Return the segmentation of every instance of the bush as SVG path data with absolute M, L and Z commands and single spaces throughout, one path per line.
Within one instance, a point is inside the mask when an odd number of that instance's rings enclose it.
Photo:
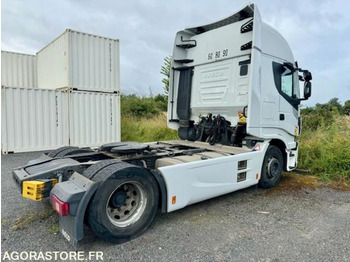
M 127 116 L 122 117 L 122 141 L 129 141 L 148 142 L 170 140 L 174 140 L 179 139 L 176 130 L 169 129 L 167 126 L 166 116 L 163 114 L 149 118 L 141 118 L 137 117 Z
M 122 95 L 121 100 L 121 115 L 124 116 L 145 117 L 152 117 L 156 115 L 158 115 L 163 111 L 159 106 L 156 101 L 152 98 L 148 98 L 144 97 L 140 98 L 135 95 L 131 95 L 127 96 Z
M 311 114 L 313 115 L 303 115 L 303 131 L 301 137 L 299 138 L 300 144 L 299 155 L 298 160 L 300 168 L 310 170 L 312 174 L 319 176 L 325 179 L 337 179 L 350 181 L 350 116 L 345 116 L 333 115 L 331 122 L 327 121 L 324 115 Z M 320 119 L 321 124 L 317 124 L 315 119 Z M 307 121 L 311 121 L 312 123 L 307 124 Z M 304 119 L 310 117 L 308 120 Z
M 350 117 L 350 100 L 347 100 L 344 104 L 344 105 L 341 111 L 343 113 L 341 114 L 349 115 Z
M 155 102 L 157 102 L 157 106 L 161 111 L 166 112 L 167 110 L 168 100 L 168 96 L 166 95 L 158 94 L 158 95 L 154 97 Z
M 178 139 L 177 131 L 169 129 L 167 125 L 166 113 L 167 109 L 168 98 L 166 95 L 158 94 L 157 96 L 148 98 L 146 97 L 138 97 L 135 95 L 122 95 L 121 99 L 122 131 L 122 141 L 132 141 L 145 142 Z
M 324 127 L 326 128 L 331 126 L 332 125 L 334 121 L 334 117 L 337 113 L 334 112 L 331 108 L 327 107 L 318 107 L 314 108 L 309 108 L 303 109 L 301 110 L 303 126 L 302 124 L 302 132 L 309 130 L 315 131 L 319 128 Z
M 343 107 L 337 98 L 331 98 L 328 103 L 322 104 L 318 104 L 313 108 L 306 108 L 301 110 L 302 118 L 302 132 L 299 138 L 300 146 L 299 150 L 298 165 L 300 168 L 309 170 L 313 174 L 326 179 L 340 180 L 350 182 L 350 116 L 347 115 L 350 107 L 350 100 L 346 101 Z

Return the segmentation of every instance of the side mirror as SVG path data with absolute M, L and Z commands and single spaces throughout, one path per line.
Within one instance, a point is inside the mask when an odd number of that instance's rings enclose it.
M 311 95 L 311 82 L 304 82 L 304 99 L 307 100 Z
M 311 72 L 307 71 L 309 70 L 304 70 L 303 75 L 304 80 L 307 82 L 311 81 L 312 80 L 312 76 Z M 311 88 L 311 85 L 310 86 Z

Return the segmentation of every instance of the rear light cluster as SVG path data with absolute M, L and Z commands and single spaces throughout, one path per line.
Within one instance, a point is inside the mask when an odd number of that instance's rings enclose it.
M 58 196 L 53 195 L 51 197 L 51 202 L 53 209 L 61 215 L 61 216 L 65 216 L 69 215 L 69 204 L 62 201 L 57 197 Z

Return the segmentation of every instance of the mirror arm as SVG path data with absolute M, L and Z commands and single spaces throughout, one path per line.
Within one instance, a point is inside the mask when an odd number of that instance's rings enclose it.
M 297 69 L 293 66 L 293 64 L 288 62 L 284 62 L 283 65 L 284 66 L 285 66 L 292 71 L 293 74 Z

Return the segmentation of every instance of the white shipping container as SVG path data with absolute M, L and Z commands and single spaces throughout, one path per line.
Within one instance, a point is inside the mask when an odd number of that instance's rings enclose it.
M 32 55 L 17 53 L 13 52 L 1 51 L 1 86 L 14 87 L 28 87 L 33 88 L 37 87 L 37 81 L 36 60 L 36 56 Z
M 121 135 L 120 110 L 120 96 L 116 94 L 92 92 L 60 90 L 35 89 L 31 88 L 18 88 L 2 87 L 2 110 L 1 129 L 2 153 L 50 150 L 69 145 L 83 147 L 93 147 L 112 142 L 119 142 Z
M 116 94 L 91 92 L 71 91 L 69 98 L 69 105 L 70 145 L 83 147 L 86 146 L 93 147 L 112 142 L 119 142 L 121 138 L 120 107 L 120 96 Z
M 2 130 L 1 134 L 2 148 L 2 153 L 17 152 L 23 152 L 55 149 L 62 146 L 68 145 L 69 141 L 68 114 L 68 93 L 63 91 L 48 90 L 29 88 L 22 88 L 2 87 L 2 111 L 1 126 Z
M 68 88 L 79 90 L 107 92 L 114 92 L 119 93 L 120 89 L 119 44 L 119 40 L 116 40 L 84 33 L 67 29 L 66 31 L 37 53 L 38 88 L 47 88 L 51 89 Z

